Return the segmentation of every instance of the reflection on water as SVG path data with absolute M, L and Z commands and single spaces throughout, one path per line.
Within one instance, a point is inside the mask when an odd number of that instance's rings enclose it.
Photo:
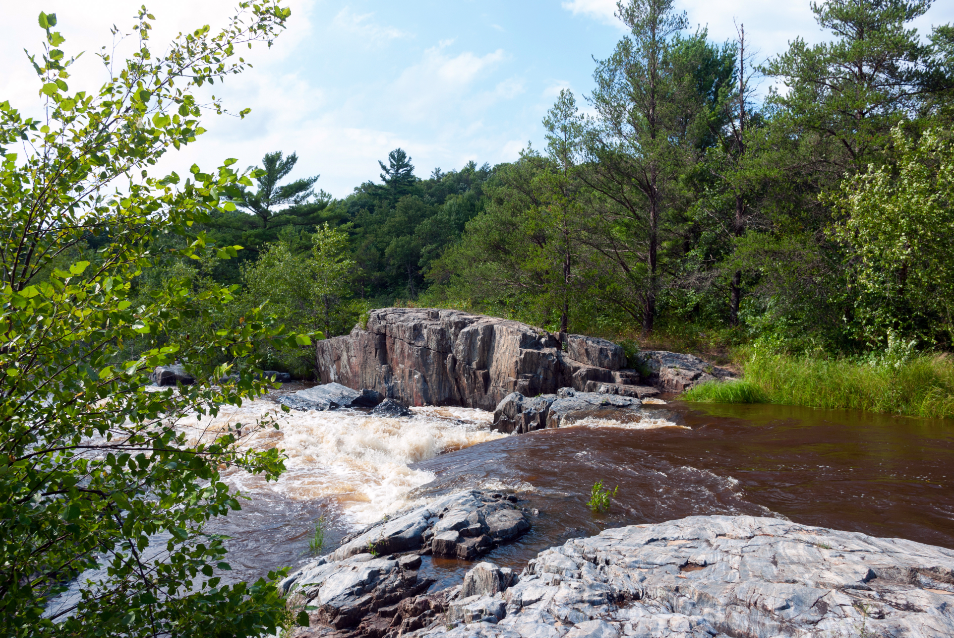
M 423 408 L 411 419 L 375 419 L 358 412 L 292 413 L 282 424 L 281 440 L 272 442 L 287 451 L 289 472 L 277 483 L 267 485 L 236 474 L 229 479 L 252 497 L 243 510 L 216 524 L 217 530 L 234 537 L 229 546 L 236 578 L 254 578 L 280 565 L 297 565 L 308 558 L 308 543 L 319 515 L 328 521 L 328 549 L 357 525 L 452 490 L 474 487 L 520 490 L 525 506 L 541 510 L 533 530 L 515 544 L 495 550 L 489 560 L 519 568 L 540 549 L 610 527 L 715 513 L 784 516 L 800 523 L 909 539 L 954 548 L 954 422 L 890 417 L 863 413 L 762 405 L 690 406 L 678 403 L 649 407 L 639 423 L 587 422 L 575 427 L 507 437 L 488 431 L 489 413 L 455 408 Z M 620 488 L 609 513 L 596 516 L 585 506 L 595 480 Z M 445 580 L 466 571 L 468 564 L 427 562 L 425 572 Z

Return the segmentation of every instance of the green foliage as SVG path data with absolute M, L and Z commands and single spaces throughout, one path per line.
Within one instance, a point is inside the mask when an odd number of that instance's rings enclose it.
M 325 540 L 324 518 L 322 515 L 315 524 L 314 536 L 309 540 L 309 547 L 312 553 L 316 555 L 320 554 L 323 549 Z
M 332 228 L 324 223 L 311 237 L 312 249 L 310 253 L 295 254 L 293 244 L 299 234 L 283 232 L 279 241 L 270 245 L 258 260 L 243 269 L 243 279 L 246 287 L 240 306 L 244 312 L 259 309 L 283 320 L 288 329 L 322 338 L 327 335 L 346 333 L 354 323 L 355 316 L 354 307 L 346 302 L 354 262 L 350 259 L 347 235 L 344 230 Z M 270 349 L 260 353 L 267 361 L 299 375 L 305 375 L 314 365 L 314 350 L 305 345 Z
M 721 403 L 769 403 L 831 409 L 854 409 L 931 418 L 954 418 L 954 361 L 947 355 L 915 355 L 901 342 L 894 349 L 863 358 L 828 357 L 820 353 L 810 356 L 769 353 L 757 348 L 746 359 L 744 381 L 704 384 L 683 394 L 685 400 Z
M 240 323 L 192 332 L 190 326 L 222 313 L 234 298 L 234 289 L 205 283 L 196 288 L 194 273 L 184 269 L 143 295 L 134 295 L 134 285 L 158 259 L 148 248 L 163 234 L 179 238 L 172 249 L 183 262 L 235 258 L 235 247 L 215 248 L 193 227 L 229 205 L 220 196 L 227 189 L 251 182 L 233 169 L 234 159 L 209 173 L 194 165 L 185 180 L 173 173 L 157 179 L 147 170 L 168 150 L 190 144 L 203 132 L 198 119 L 206 107 L 221 113 L 220 101 L 201 108 L 194 89 L 243 70 L 246 63 L 233 55 L 237 46 L 274 40 L 291 12 L 270 0 L 241 3 L 237 14 L 219 34 L 205 27 L 178 37 L 164 55 L 153 55 L 147 45 L 152 16 L 141 9 L 134 28 L 140 46 L 125 64 L 101 53 L 110 80 L 97 91 L 70 91 L 66 81 L 74 59 L 64 52 L 53 14 L 39 16 L 47 39 L 42 55 L 32 56 L 45 106 L 46 120 L 25 119 L 9 102 L 0 102 L 0 227 L 0 591 L 0 634 L 7 636 L 101 635 L 256 636 L 275 630 L 285 607 L 272 581 L 224 586 L 215 571 L 228 570 L 222 538 L 203 532 L 206 521 L 239 508 L 239 502 L 220 477 L 221 468 L 238 468 L 273 479 L 284 469 L 278 451 L 238 450 L 234 429 L 197 434 L 177 427 L 182 417 L 197 413 L 207 420 L 224 404 L 237 405 L 269 387 L 249 373 L 223 389 L 211 383 L 261 343 L 283 344 L 293 340 L 256 311 Z M 144 385 L 151 370 L 178 360 L 198 379 L 196 385 L 151 392 Z M 98 582 L 77 582 L 80 594 L 47 613 L 47 605 L 78 573 L 99 566 Z M 136 358 L 127 358 L 123 343 L 142 341 Z M 25 142 L 32 150 L 21 158 L 10 149 Z
M 319 176 L 299 179 L 285 185 L 278 185 L 293 169 L 298 160 L 297 154 L 293 153 L 284 158 L 281 151 L 266 153 L 262 161 L 263 167 L 253 174 L 259 188 L 254 193 L 240 185 L 235 190 L 234 202 L 238 206 L 246 209 L 259 218 L 263 228 L 267 228 L 270 220 L 276 215 L 272 208 L 285 205 L 299 206 L 307 203 L 314 194 L 313 186 Z
M 711 381 L 697 386 L 685 392 L 681 397 L 684 401 L 710 403 L 768 403 L 768 398 L 759 385 L 745 380 L 738 381 Z
M 611 491 L 604 487 L 602 480 L 598 480 L 591 488 L 591 497 L 587 504 L 594 513 L 607 512 L 611 505 L 611 499 L 615 497 L 618 491 L 618 485 Z
M 954 145 L 935 131 L 929 131 L 917 142 L 908 139 L 899 127 L 894 132 L 895 162 L 891 166 L 871 167 L 868 172 L 845 181 L 833 201 L 845 213 L 845 219 L 835 227 L 834 235 L 855 258 L 852 264 L 856 280 L 862 291 L 855 304 L 858 320 L 862 324 L 865 338 L 874 345 L 883 344 L 888 336 L 896 332 L 914 337 L 926 344 L 942 343 L 948 347 L 954 343 L 954 184 Z

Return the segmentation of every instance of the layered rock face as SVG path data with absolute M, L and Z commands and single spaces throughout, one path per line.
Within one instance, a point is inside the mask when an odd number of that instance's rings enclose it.
M 317 365 L 321 383 L 336 382 L 355 389 L 369 388 L 408 405 L 459 405 L 492 411 L 511 391 L 531 396 L 556 392 L 561 386 L 583 391 L 595 384 L 632 385 L 639 377 L 635 371 L 625 369 L 626 359 L 621 347 L 607 340 L 569 334 L 565 353 L 555 335 L 518 322 L 450 310 L 387 308 L 370 312 L 365 330 L 357 327 L 348 335 L 318 342 L 316 349 Z

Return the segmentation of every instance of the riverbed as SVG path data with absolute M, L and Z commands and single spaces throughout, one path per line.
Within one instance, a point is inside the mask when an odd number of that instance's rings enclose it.
M 746 514 L 786 518 L 799 523 L 913 540 L 954 549 L 954 422 L 769 405 L 702 405 L 677 402 L 645 407 L 640 422 L 617 423 L 604 418 L 567 428 L 507 436 L 490 430 L 491 414 L 464 408 L 415 408 L 415 416 L 384 420 L 359 411 L 282 413 L 270 399 L 263 397 L 226 418 L 241 420 L 266 413 L 276 417 L 281 427 L 248 437 L 246 445 L 282 448 L 288 456 L 288 472 L 272 484 L 235 472 L 226 479 L 249 497 L 242 509 L 215 523 L 213 530 L 229 535 L 231 580 L 253 580 L 280 566 L 298 566 L 314 557 L 309 547 L 319 517 L 323 522 L 327 552 L 346 534 L 381 517 L 459 489 L 472 487 L 516 491 L 526 507 L 541 511 L 533 530 L 516 543 L 494 550 L 487 559 L 519 569 L 540 550 L 574 537 L 594 535 L 604 528 L 708 514 Z M 607 514 L 593 514 L 586 504 L 595 481 L 619 488 Z M 428 561 L 425 569 L 444 583 L 459 577 L 468 565 L 454 561 Z

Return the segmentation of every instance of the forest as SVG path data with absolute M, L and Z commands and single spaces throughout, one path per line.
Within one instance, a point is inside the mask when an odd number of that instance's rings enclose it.
M 954 342 L 954 230 L 951 122 L 954 115 L 954 27 L 942 24 L 923 36 L 909 25 L 929 9 L 931 2 L 845 0 L 814 5 L 815 19 L 830 38 L 817 46 L 796 38 L 784 54 L 761 61 L 749 50 L 741 23 L 735 41 L 715 42 L 666 2 L 649 12 L 634 4 L 619 15 L 629 29 L 610 57 L 595 63 L 593 93 L 580 97 L 565 89 L 544 119 L 546 146 L 525 148 L 515 162 L 416 175 L 409 152 L 396 148 L 382 164 L 379 180 L 369 179 L 342 200 L 315 189 L 319 177 L 289 178 L 298 156 L 277 151 L 264 157 L 254 186 L 233 194 L 235 212 L 219 214 L 206 225 L 214 242 L 243 246 L 238 259 L 193 268 L 197 276 L 241 286 L 247 303 L 279 306 L 304 328 L 321 329 L 329 336 L 348 332 L 365 309 L 394 304 L 452 307 L 514 318 L 557 332 L 576 332 L 713 352 L 752 342 L 790 353 L 822 352 L 849 355 L 894 348 L 946 352 Z M 305 361 L 272 363 L 305 370 Z M 305 281 L 321 277 L 320 292 Z

